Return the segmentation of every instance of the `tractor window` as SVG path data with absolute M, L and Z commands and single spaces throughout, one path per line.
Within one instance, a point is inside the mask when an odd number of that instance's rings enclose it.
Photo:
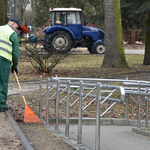
M 80 12 L 67 12 L 67 23 L 70 24 L 81 24 L 80 17 Z
M 66 25 L 66 12 L 56 12 L 56 24 Z
M 50 26 L 53 26 L 54 24 L 54 14 L 55 16 L 54 12 L 51 12 L 50 14 L 50 18 L 49 23 L 50 21 Z

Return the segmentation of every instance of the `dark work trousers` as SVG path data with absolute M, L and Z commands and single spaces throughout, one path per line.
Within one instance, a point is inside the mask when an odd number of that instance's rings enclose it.
M 0 56 L 0 108 L 2 108 L 6 107 L 7 96 L 8 90 L 8 84 L 10 71 L 11 63 L 10 61 Z

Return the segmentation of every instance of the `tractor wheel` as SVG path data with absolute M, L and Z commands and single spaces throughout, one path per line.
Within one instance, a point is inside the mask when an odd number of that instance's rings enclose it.
M 103 42 L 99 42 L 95 44 L 94 49 L 94 53 L 100 54 L 104 54 L 105 50 L 105 44 Z
M 90 54 L 94 54 L 94 52 L 92 48 L 93 47 L 88 47 L 88 52 L 89 50 Z
M 72 43 L 72 39 L 70 35 L 66 32 L 61 30 L 59 30 L 54 32 L 51 34 L 47 36 L 49 37 L 45 37 L 46 39 L 45 38 L 46 47 L 46 51 L 50 51 L 48 52 L 55 51 L 61 53 L 66 53 L 70 51 L 71 49 Z
M 94 54 L 94 52 L 92 48 L 93 47 L 87 47 L 89 52 L 91 53 L 89 54 Z
M 45 51 L 50 52 L 49 45 L 50 47 L 49 40 L 49 35 L 45 35 L 44 37 L 43 44 Z

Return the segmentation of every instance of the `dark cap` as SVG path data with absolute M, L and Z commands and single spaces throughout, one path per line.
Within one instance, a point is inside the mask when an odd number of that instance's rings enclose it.
M 11 18 L 9 21 L 15 22 L 19 27 L 18 26 L 18 30 L 22 30 L 21 25 L 20 27 L 18 19 L 14 18 Z

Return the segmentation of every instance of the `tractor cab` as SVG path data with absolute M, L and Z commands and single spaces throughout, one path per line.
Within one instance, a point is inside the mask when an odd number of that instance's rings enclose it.
M 50 8 L 49 10 L 50 14 L 50 26 L 59 25 L 65 26 L 71 30 L 75 35 L 77 39 L 81 39 L 82 31 L 81 32 L 82 27 L 81 22 L 81 14 L 82 10 L 81 9 L 73 8 L 53 8 L 55 9 Z

